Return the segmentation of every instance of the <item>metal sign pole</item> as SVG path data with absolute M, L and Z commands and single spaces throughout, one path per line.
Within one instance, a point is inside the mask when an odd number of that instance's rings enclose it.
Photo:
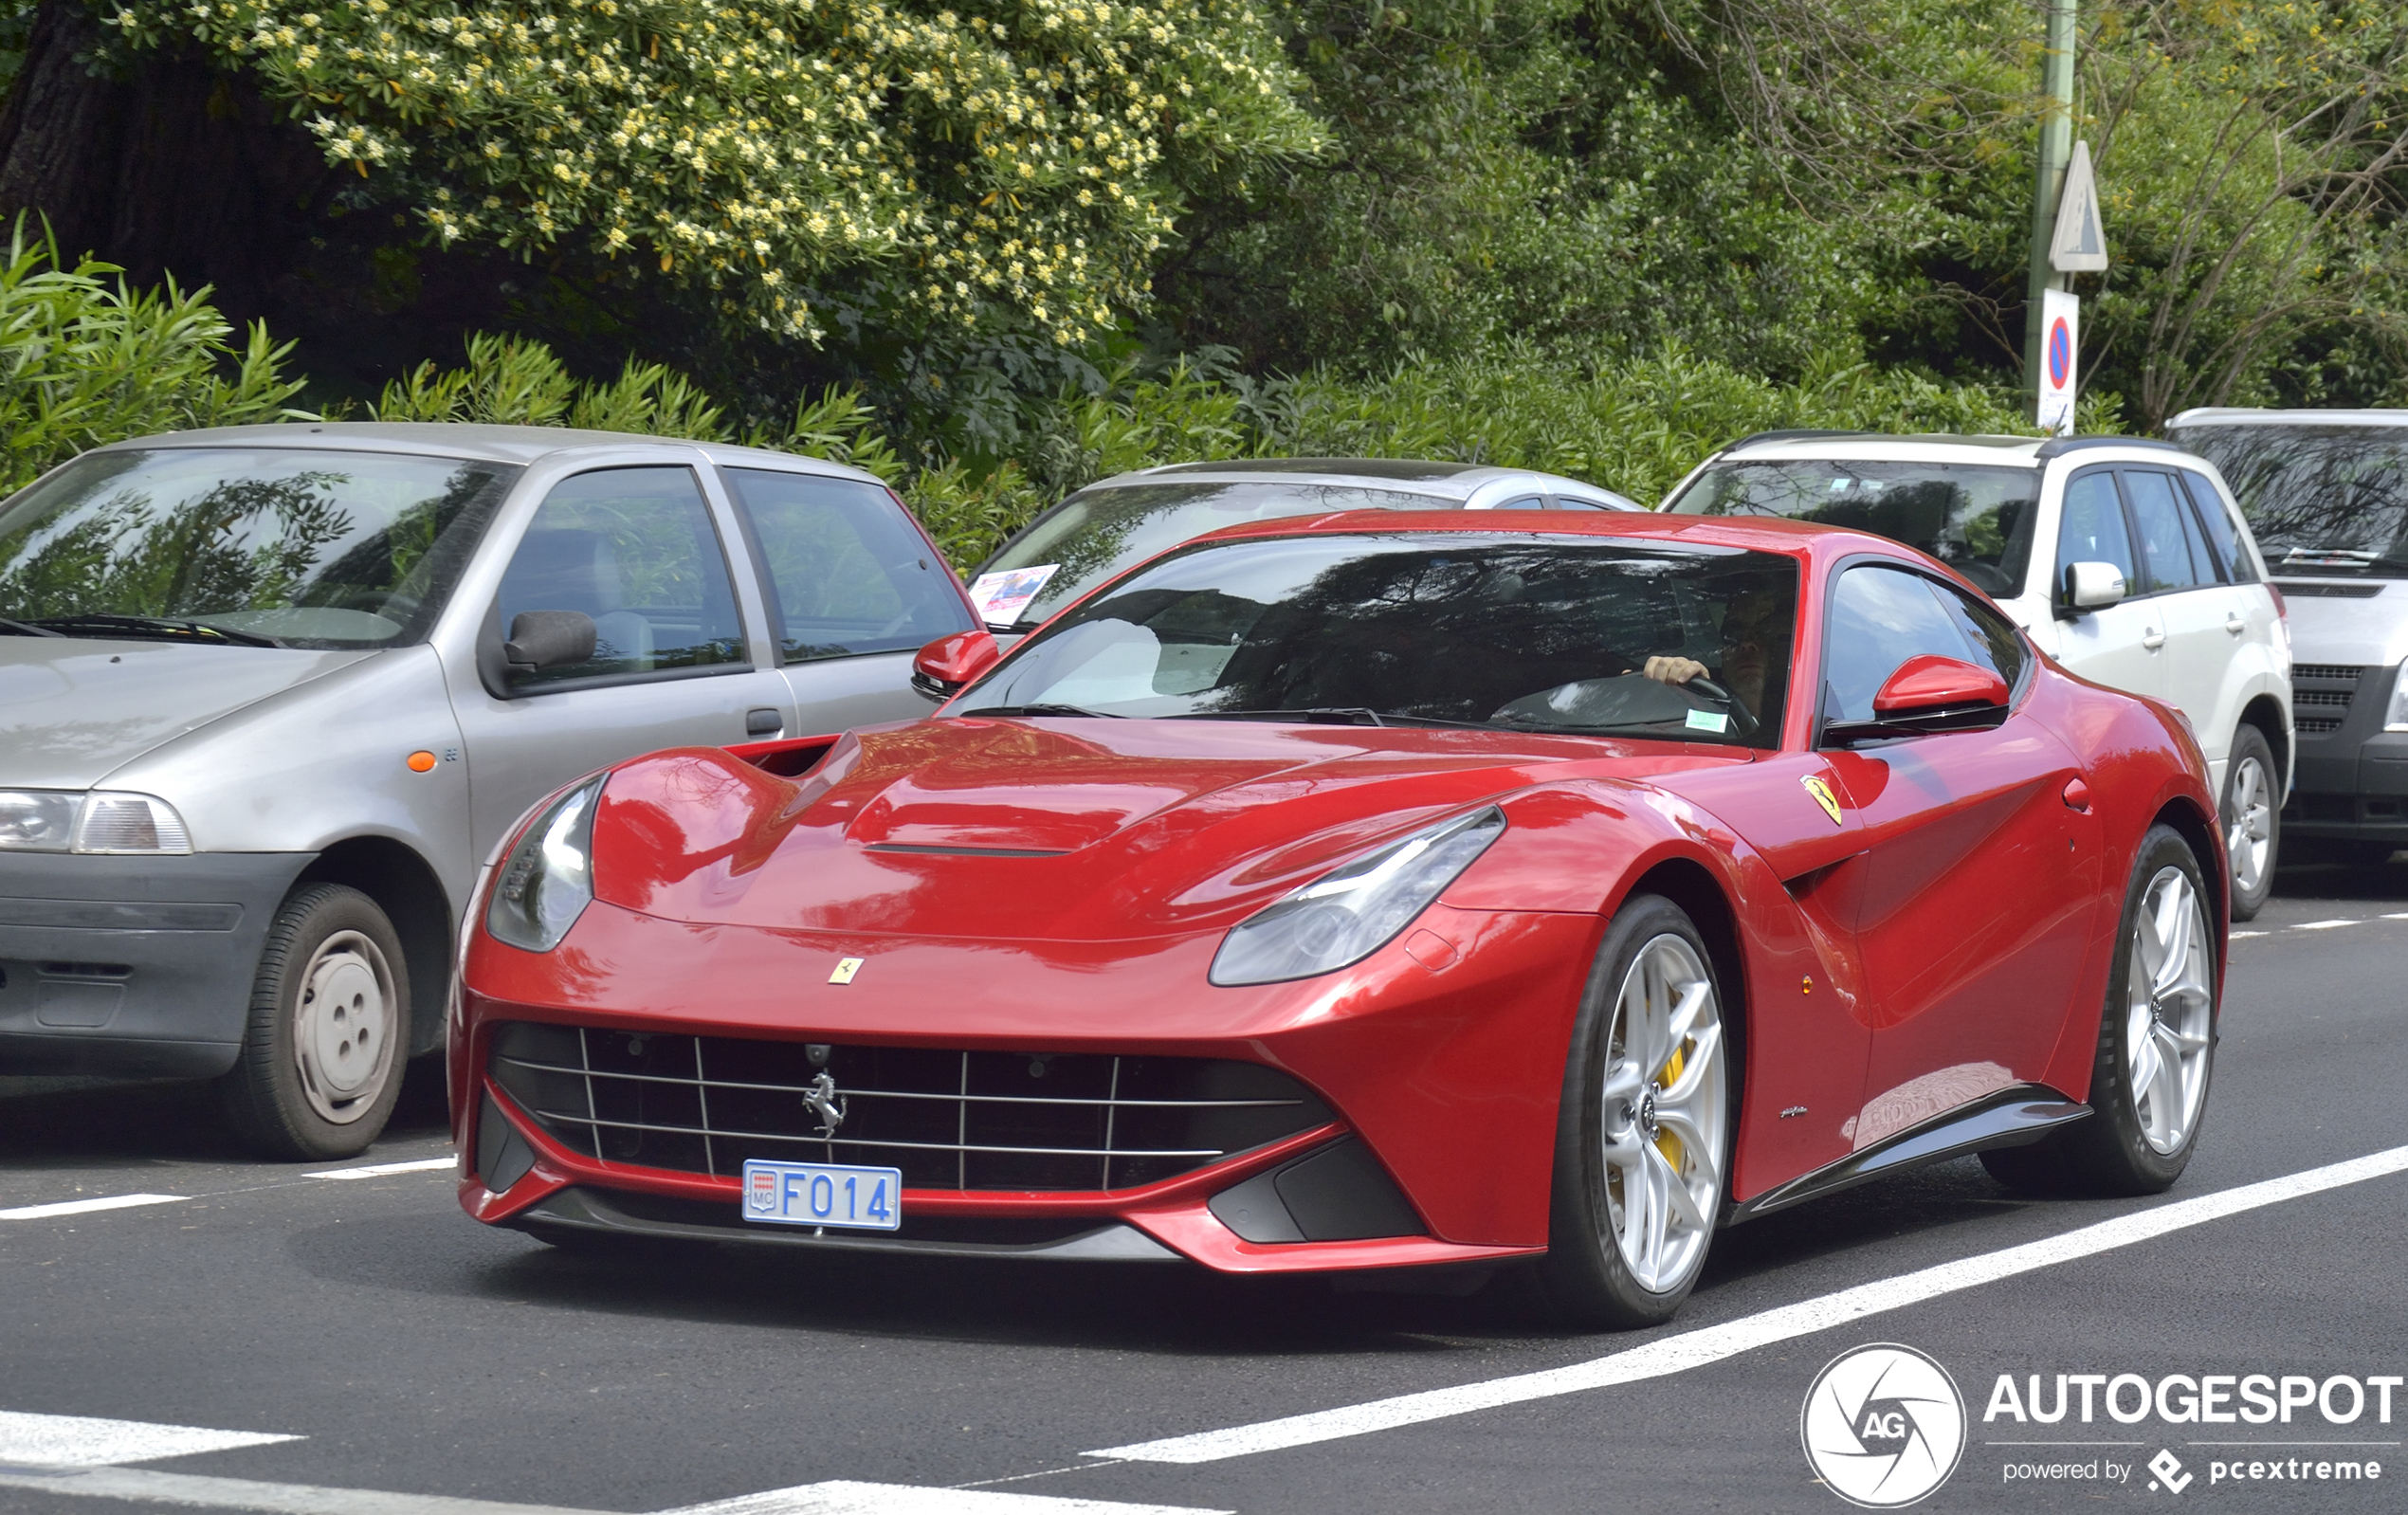
M 2037 398 L 2043 386 L 2047 361 L 2045 320 L 2046 291 L 2062 286 L 2050 257 L 2071 145 L 2075 45 L 2076 0 L 2048 0 L 2047 46 L 2044 68 L 2044 104 L 2034 203 L 2028 293 L 2025 369 L 2026 388 Z

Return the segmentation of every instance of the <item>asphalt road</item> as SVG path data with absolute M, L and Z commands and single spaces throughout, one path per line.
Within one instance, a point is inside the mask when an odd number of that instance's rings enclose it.
M 2253 1511 L 2408 1507 L 2408 1385 L 2381 1422 L 2371 1378 L 2408 1373 L 2408 1164 L 2247 1190 L 2408 1144 L 2408 860 L 2388 868 L 2287 871 L 2277 900 L 2235 940 L 2216 1079 L 2199 1155 L 2172 1195 L 2144 1201 L 2029 1201 L 2008 1196 L 1971 1160 L 1932 1168 L 1725 1232 L 1702 1287 L 1673 1326 L 1629 1337 L 1540 1331 L 1500 1299 L 1341 1293 L 1317 1283 L 1245 1285 L 1179 1270 L 767 1260 L 702 1254 L 590 1259 L 470 1223 L 455 1208 L 447 1168 L 335 1179 L 245 1161 L 222 1144 L 191 1090 L 0 1083 L 0 1210 L 134 1193 L 187 1196 L 121 1210 L 0 1221 L 0 1511 L 160 1511 L 169 1498 L 356 1515 L 478 1515 L 429 1496 L 601 1511 L 655 1512 L 779 1489 L 727 1515 L 914 1509 L 1037 1515 L 1078 1500 L 1232 1511 L 1845 1510 L 1800 1451 L 1800 1404 L 1826 1361 L 1865 1342 L 1904 1342 L 1946 1367 L 1971 1421 L 1961 1463 L 1925 1509 L 2053 1510 L 2135 1501 Z M 1998 1379 L 2063 1375 L 2304 1378 L 2357 1419 L 2335 1424 L 2310 1404 L 2273 1423 L 2025 1421 L 1990 1412 Z M 14 1413 L 268 1433 L 299 1439 L 147 1459 L 80 1477 L 30 1471 Z M 1427 1419 L 1374 1410 L 1293 1446 L 1275 1433 L 1207 1439 L 1205 1462 L 1082 1455 L 1601 1360 L 1620 1362 L 1500 1393 L 1477 1388 Z M 435 1162 L 448 1155 L 430 1079 L 363 1165 Z M 2377 1482 L 2317 1480 L 2314 1458 L 2380 1461 Z M 2010 1464 L 2096 1470 L 2097 1478 L 2007 1479 Z M 2156 1236 L 2087 1229 L 2162 1210 Z M 2227 1460 L 2262 1465 L 2253 1482 L 2211 1470 Z M 2221 1194 L 2234 1214 L 2168 1209 Z M 2147 1462 L 2164 1451 L 2180 1463 L 2157 1488 Z M 1883 1284 L 1955 1263 L 1938 1284 Z

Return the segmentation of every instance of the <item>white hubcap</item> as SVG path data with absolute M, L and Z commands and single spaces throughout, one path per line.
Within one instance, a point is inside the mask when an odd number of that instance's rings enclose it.
M 2202 1105 L 2208 1079 L 2214 1003 L 2205 921 L 2196 893 L 2180 869 L 2167 866 L 2151 880 L 2134 928 L 2127 976 L 2127 1007 L 2125 1032 L 2125 1064 L 2143 1133 L 2152 1149 L 2163 1156 L 2179 1151 L 2191 1135 Z
M 294 1045 L 302 1089 L 317 1115 L 332 1123 L 348 1123 L 365 1115 L 384 1087 L 392 1064 L 394 989 L 386 958 L 376 944 L 361 933 L 347 931 L 332 934 L 316 951 L 302 976 L 296 1018 Z
M 1636 1281 L 1651 1292 L 1668 1292 L 1685 1284 L 1703 1261 L 1722 1184 L 1719 1163 L 1725 1149 L 1728 1118 L 1722 1069 L 1723 1042 L 1718 1002 L 1707 971 L 1687 940 L 1666 933 L 1644 945 L 1620 988 L 1609 1031 L 1601 1122 L 1607 1221 L 1620 1254 Z
M 2236 885 L 2242 892 L 2254 894 L 2266 877 L 2271 844 L 2272 815 L 2271 786 L 2263 766 L 2253 757 L 2241 760 L 2234 774 L 2231 789 L 2231 811 L 2225 837 Z

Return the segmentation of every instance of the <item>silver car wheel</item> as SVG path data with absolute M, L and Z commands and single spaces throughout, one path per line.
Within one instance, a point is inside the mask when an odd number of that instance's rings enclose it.
M 1683 1287 L 1704 1260 L 1717 1207 L 1729 1123 L 1718 998 L 1706 968 L 1687 940 L 1668 933 L 1654 937 L 1641 948 L 1621 984 L 1608 1035 L 1601 1127 L 1608 1228 L 1635 1283 L 1659 1294 Z
M 2264 767 L 2253 755 L 2240 759 L 2231 780 L 2231 818 L 2224 836 L 2239 893 L 2253 895 L 2262 886 L 2271 859 L 2273 817 L 2270 778 Z
M 381 948 L 362 932 L 345 930 L 333 933 L 319 946 L 303 972 L 296 1010 L 293 1045 L 302 1091 L 315 1113 L 331 1123 L 345 1124 L 357 1120 L 374 1105 L 393 1067 L 395 991 L 392 975 Z
M 2134 923 L 2127 977 L 2124 1050 L 2136 1112 L 2146 1142 L 2158 1155 L 2172 1155 L 2183 1146 L 2198 1121 L 2207 1086 L 2214 1002 L 2205 918 L 2197 893 L 2181 869 L 2166 866 L 2152 878 Z

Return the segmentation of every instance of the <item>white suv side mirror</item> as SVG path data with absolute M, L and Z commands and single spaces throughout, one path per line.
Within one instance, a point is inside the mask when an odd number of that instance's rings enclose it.
M 2109 607 L 2119 602 L 2127 593 L 2127 586 L 2122 572 L 2112 564 L 2101 561 L 2081 561 L 2069 564 L 2065 570 L 2065 605 L 2075 612 Z

